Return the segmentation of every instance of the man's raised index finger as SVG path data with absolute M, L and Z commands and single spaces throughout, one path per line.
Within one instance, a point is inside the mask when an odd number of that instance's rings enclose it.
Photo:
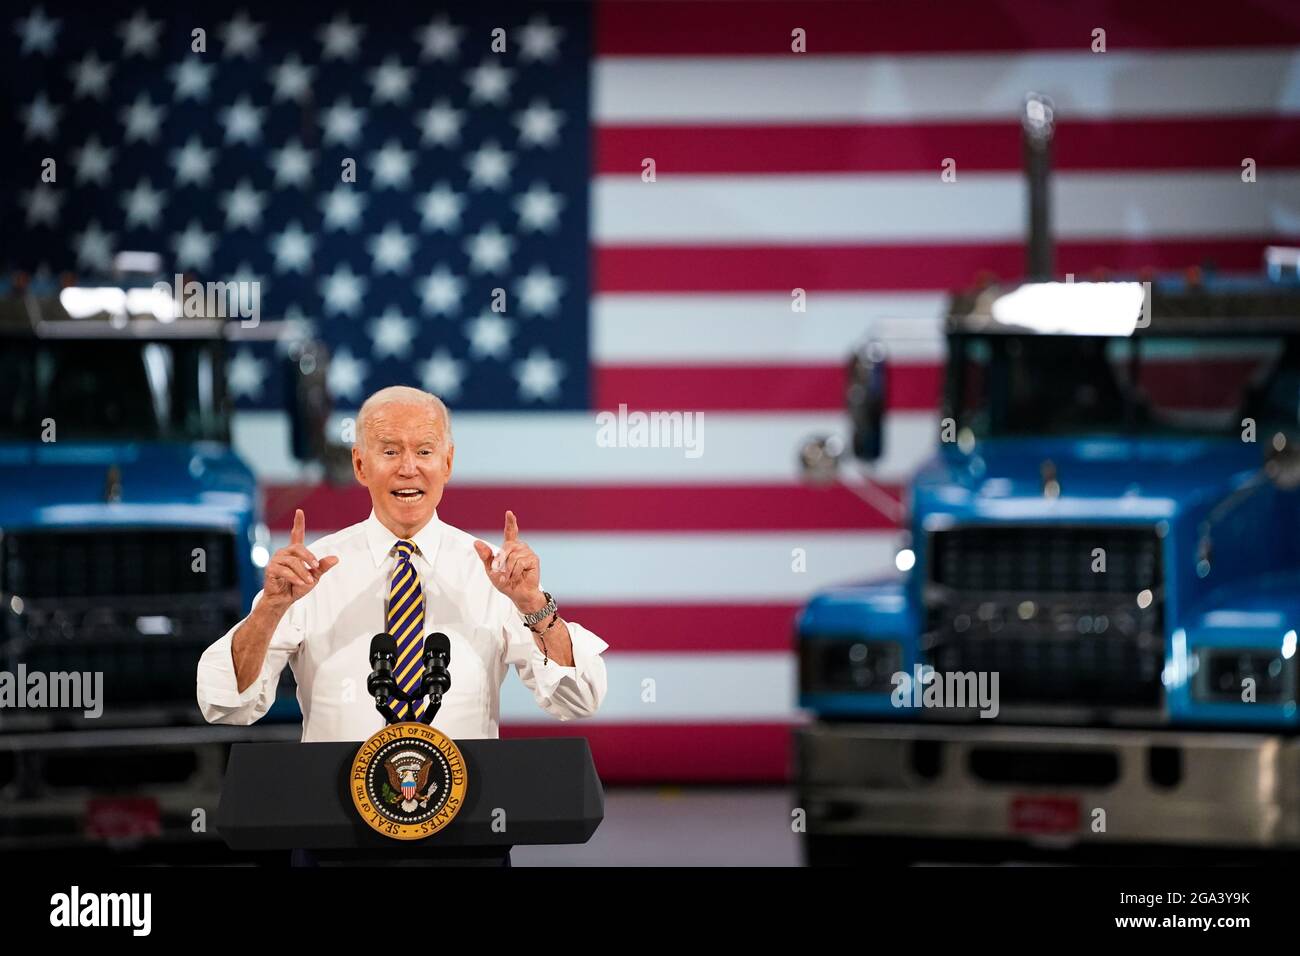
M 513 512 L 508 510 L 505 517 L 504 541 L 509 542 L 518 539 L 518 525 L 517 520 Z
M 305 515 L 301 508 L 296 510 L 290 540 L 292 544 L 303 544 L 305 532 Z

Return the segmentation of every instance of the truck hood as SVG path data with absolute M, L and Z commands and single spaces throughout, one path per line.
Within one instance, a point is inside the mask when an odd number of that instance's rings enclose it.
M 103 525 L 237 527 L 256 506 L 256 486 L 252 473 L 228 447 L 216 442 L 160 443 L 57 442 L 59 443 L 0 443 L 0 528 Z M 116 477 L 121 496 L 116 500 L 107 499 L 110 476 Z
M 948 449 L 917 474 L 913 507 L 919 516 L 946 515 L 966 520 L 1015 521 L 1085 519 L 1090 520 L 1170 520 L 1183 510 L 1223 498 L 1257 471 L 1263 460 L 1262 446 L 1226 439 L 1183 439 L 1162 440 L 1072 439 L 987 441 L 968 454 Z M 1056 495 L 1045 494 L 1045 474 L 1054 474 L 1059 489 Z

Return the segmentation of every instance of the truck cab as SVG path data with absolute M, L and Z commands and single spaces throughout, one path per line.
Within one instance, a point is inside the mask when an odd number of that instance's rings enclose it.
M 1300 753 L 1296 650 L 1300 604 L 1300 284 L 1292 279 L 1222 280 L 1196 274 L 1157 280 L 994 284 L 952 297 L 946 322 L 947 365 L 936 453 L 910 481 L 896 576 L 816 593 L 797 617 L 801 703 L 814 719 L 796 733 L 796 779 L 810 863 L 924 858 L 928 854 L 988 857 L 1161 848 L 1284 849 L 1300 844 Z M 869 463 L 881 454 L 886 348 L 872 342 L 850 364 L 851 449 L 816 442 L 803 456 L 810 467 L 846 459 Z
M 0 656 L 18 692 L 0 713 L 0 850 L 191 835 L 193 808 L 209 806 L 215 795 L 226 744 L 203 723 L 195 702 L 195 667 L 203 649 L 242 617 L 260 587 L 270 543 L 254 474 L 232 447 L 230 403 L 226 391 L 226 351 L 234 338 L 274 338 L 283 331 L 275 321 L 249 328 L 220 317 L 182 314 L 144 277 L 117 277 L 93 284 L 21 282 L 0 291 Z M 298 342 L 286 360 L 297 453 L 310 460 L 323 444 L 328 405 L 323 385 L 325 355 L 313 342 Z M 97 675 L 103 689 L 94 714 L 81 707 L 29 706 L 22 684 L 36 673 Z M 298 713 L 291 680 L 286 680 L 270 720 L 293 721 Z

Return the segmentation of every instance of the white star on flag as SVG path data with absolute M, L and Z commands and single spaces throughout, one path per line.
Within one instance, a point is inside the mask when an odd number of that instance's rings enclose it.
M 459 308 L 461 298 L 464 291 L 464 281 L 450 272 L 445 265 L 440 265 L 419 285 L 424 310 L 435 314 L 448 315 Z
M 413 69 L 404 66 L 394 57 L 389 56 L 381 65 L 370 72 L 370 81 L 374 90 L 373 98 L 376 103 L 390 103 L 399 104 L 405 102 L 409 95 L 413 77 Z
M 480 359 L 488 357 L 503 359 L 508 357 L 513 333 L 512 325 L 498 313 L 484 312 L 466 324 L 465 328 L 466 336 L 470 342 L 469 353 L 473 358 Z
M 27 18 L 16 21 L 15 32 L 21 39 L 20 54 L 27 55 L 34 53 L 49 54 L 54 52 L 56 37 L 61 25 L 60 21 L 49 17 L 45 14 L 43 5 L 32 9 Z
M 253 106 L 248 96 L 242 96 L 230 107 L 221 111 L 222 121 L 226 131 L 226 143 L 244 142 L 251 145 L 261 139 L 264 110 Z
M 354 273 L 346 263 L 340 263 L 335 267 L 334 271 L 320 282 L 320 290 L 323 297 L 326 313 L 352 315 L 360 311 L 364 294 L 368 284 L 365 278 Z
M 512 156 L 501 149 L 495 141 L 489 141 L 467 157 L 466 164 L 470 171 L 470 181 L 472 186 L 481 189 L 499 190 L 508 182 L 514 161 Z
M 444 146 L 452 146 L 459 142 L 464 116 L 463 112 L 453 108 L 445 98 L 437 101 L 419 115 L 417 125 L 421 130 L 421 143 Z
M 227 370 L 227 385 L 232 397 L 256 398 L 260 396 L 265 378 L 265 360 L 256 357 L 249 348 L 244 347 L 239 349 L 229 363 Z
M 483 62 L 465 75 L 465 82 L 470 88 L 470 104 L 504 105 L 509 96 L 509 88 L 513 78 L 513 71 L 504 67 L 498 61 L 489 59 Z
M 171 68 L 171 75 L 174 86 L 174 97 L 178 100 L 192 99 L 196 101 L 206 101 L 209 95 L 213 69 L 212 65 L 205 62 L 196 54 L 188 57 Z
M 344 145 L 352 145 L 360 136 L 365 117 L 365 110 L 352 106 L 349 98 L 344 97 L 322 113 L 323 140 L 326 144 L 333 143 Z
M 281 355 L 292 356 L 300 345 L 316 337 L 316 327 L 314 322 L 307 318 L 297 304 L 291 304 L 284 312 L 282 323 L 282 335 L 276 340 L 276 349 Z
M 257 54 L 264 26 L 252 21 L 246 12 L 241 10 L 234 18 L 218 29 L 223 41 L 223 57 L 254 58 Z
M 214 234 L 203 229 L 199 221 L 191 220 L 184 231 L 174 238 L 174 247 L 177 264 L 183 269 L 195 269 L 207 272 L 211 267 L 211 259 L 214 252 Z
M 356 186 L 338 183 L 328 195 L 323 196 L 320 203 L 324 216 L 324 228 L 352 231 L 359 225 L 361 215 L 368 199 Z
M 135 187 L 124 195 L 123 204 L 126 211 L 125 224 L 128 228 L 134 225 L 145 225 L 152 230 L 159 227 L 164 205 L 164 192 L 154 189 L 148 179 L 141 179 Z
M 270 161 L 275 173 L 275 186 L 290 186 L 304 188 L 310 184 L 312 154 L 297 141 L 293 140 L 286 143 L 281 149 L 272 151 Z
M 151 144 L 158 138 L 164 113 L 163 108 L 152 103 L 147 94 L 141 92 L 130 106 L 121 111 L 121 117 L 125 126 L 124 141 L 129 143 L 139 139 Z
M 434 20 L 420 32 L 421 58 L 441 61 L 454 59 L 460 40 L 463 29 L 453 25 L 443 16 Z
M 515 198 L 514 206 L 519 217 L 521 229 L 528 231 L 550 231 L 558 226 L 559 213 L 564 201 L 563 196 L 551 190 L 543 183 L 538 182 L 531 185 L 528 190 Z
M 552 358 L 544 349 L 534 348 L 526 359 L 516 362 L 514 366 L 514 374 L 518 384 L 519 397 L 523 401 L 532 401 L 536 400 L 553 401 L 557 396 L 560 382 L 564 373 L 563 364 Z
M 314 251 L 315 239 L 313 235 L 305 231 L 297 220 L 288 224 L 285 230 L 273 236 L 270 244 L 275 260 L 275 269 L 279 272 L 306 273 L 311 263 Z
M 405 359 L 410 353 L 415 324 L 411 319 L 403 316 L 393 307 L 389 307 L 384 314 L 370 324 L 369 330 L 373 341 L 372 353 L 376 359 L 389 356 Z
M 157 52 L 159 37 L 163 25 L 161 20 L 151 20 L 144 10 L 137 10 L 129 21 L 123 23 L 118 32 L 123 42 L 123 52 L 128 57 L 137 54 L 148 57 L 154 56 Z
M 97 136 L 93 136 L 84 142 L 74 155 L 73 162 L 76 169 L 76 182 L 80 184 L 86 182 L 93 182 L 100 186 L 106 184 L 115 150 L 105 148 L 100 142 Z
M 368 248 L 373 260 L 373 273 L 402 273 L 408 271 L 412 254 L 414 250 L 412 236 L 402 231 L 397 223 L 389 223 L 382 231 L 371 238 Z
M 529 61 L 540 60 L 549 61 L 556 57 L 563 31 L 550 23 L 543 17 L 534 16 L 520 31 L 520 60 Z
M 333 353 L 328 368 L 326 382 L 328 390 L 335 399 L 360 400 L 362 387 L 367 371 L 368 363 L 354 357 L 348 346 L 342 346 Z
M 460 224 L 460 218 L 465 207 L 465 200 L 461 195 L 453 191 L 447 183 L 441 182 L 421 197 L 419 206 L 423 228 L 450 232 Z
M 412 154 L 406 150 L 395 140 L 390 140 L 379 150 L 371 154 L 370 162 L 374 170 L 374 181 L 376 188 L 404 188 L 409 184 L 413 160 Z
M 322 57 L 328 59 L 352 60 L 359 54 L 363 29 L 360 25 L 352 23 L 345 14 L 340 14 L 318 31 L 318 37 L 323 46 Z
M 464 376 L 463 363 L 453 357 L 445 348 L 440 348 L 428 359 L 419 364 L 419 373 L 424 389 L 438 396 L 453 399 L 459 396 Z
M 260 225 L 266 200 L 264 194 L 254 189 L 248 179 L 244 178 L 240 180 L 234 189 L 225 193 L 226 200 L 225 211 L 227 228 L 254 228 Z
M 62 108 L 51 103 L 42 91 L 24 111 L 25 139 L 39 138 L 44 139 L 51 139 L 55 136 Z
M 300 58 L 294 54 L 271 70 L 272 83 L 274 87 L 273 98 L 277 101 L 301 101 L 310 90 L 315 68 L 303 64 Z
M 563 287 L 563 281 L 543 265 L 536 265 L 516 284 L 516 295 L 520 304 L 520 309 L 524 314 L 550 316 L 554 313 L 558 306 Z
M 25 198 L 26 225 L 31 226 L 41 224 L 53 227 L 57 225 L 59 210 L 64 197 L 48 184 L 42 184 L 24 192 Z
M 79 98 L 88 97 L 100 101 L 108 94 L 108 85 L 113 69 L 111 65 L 100 60 L 92 50 L 68 71 L 74 82 L 73 95 Z
M 97 221 L 93 221 L 75 238 L 76 256 L 79 267 L 106 270 L 110 267 L 115 247 L 115 234 L 105 232 Z
M 526 147 L 538 146 L 551 147 L 557 144 L 559 130 L 564 118 L 562 113 L 540 100 L 535 100 L 524 110 L 515 115 L 515 123 L 519 130 L 519 144 Z
M 205 188 L 211 179 L 214 150 L 205 148 L 196 135 L 192 135 L 180 149 L 172 151 L 170 159 L 175 171 L 177 185 L 191 184 Z
M 514 240 L 502 233 L 495 223 L 488 223 L 465 241 L 464 247 L 470 259 L 470 267 L 472 272 L 498 272 L 507 266 L 514 247 Z

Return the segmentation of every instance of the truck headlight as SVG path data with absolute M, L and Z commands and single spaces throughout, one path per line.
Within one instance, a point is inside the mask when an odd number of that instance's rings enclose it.
M 892 676 L 901 669 L 902 652 L 900 644 L 892 641 L 871 640 L 857 637 L 805 638 L 800 643 L 800 690 L 804 693 L 861 692 L 888 692 L 893 689 Z
M 1193 692 L 1196 699 L 1208 702 L 1225 702 L 1244 703 L 1253 702 L 1278 704 L 1296 700 L 1295 660 L 1281 649 L 1251 648 L 1202 648 L 1195 650 L 1195 673 L 1193 679 Z
M 264 569 L 269 560 L 270 554 L 269 546 L 271 538 L 269 529 L 264 522 L 257 522 L 252 529 L 251 560 L 255 567 Z

